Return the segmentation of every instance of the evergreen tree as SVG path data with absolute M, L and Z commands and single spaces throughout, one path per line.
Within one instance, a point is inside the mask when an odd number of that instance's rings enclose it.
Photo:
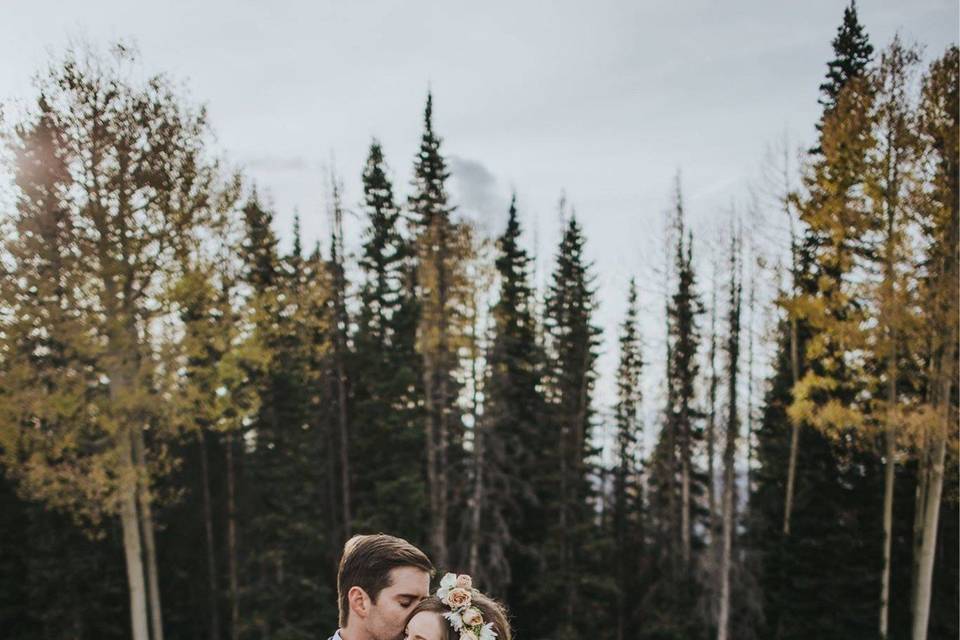
M 309 329 L 310 300 L 317 295 L 312 289 L 327 284 L 325 272 L 296 271 L 298 255 L 284 260 L 278 255 L 276 238 L 272 229 L 272 215 L 254 195 L 243 210 L 247 234 L 242 248 L 246 282 L 252 291 L 247 306 L 250 311 L 251 341 L 263 355 L 252 377 L 259 399 L 259 410 L 249 426 L 247 438 L 253 446 L 245 456 L 240 527 L 243 564 L 241 604 L 241 635 L 248 632 L 260 637 L 307 638 L 322 632 L 328 610 L 316 604 L 335 601 L 327 584 L 316 581 L 326 563 L 324 552 L 337 545 L 330 540 L 330 517 L 324 514 L 339 513 L 339 501 L 329 502 L 324 488 L 333 479 L 325 476 L 319 464 L 324 448 L 332 449 L 334 440 L 333 421 L 311 422 L 311 396 L 318 391 L 308 385 L 315 335 Z M 322 334 L 329 352 L 330 334 Z
M 635 280 L 631 278 L 628 291 L 628 303 L 626 315 L 620 329 L 620 353 L 617 374 L 617 402 L 614 410 L 616 430 L 615 459 L 613 473 L 613 526 L 614 548 L 613 556 L 616 568 L 617 595 L 614 617 L 616 624 L 616 640 L 623 640 L 628 636 L 628 629 L 643 628 L 642 612 L 627 607 L 628 599 L 643 591 L 644 583 L 645 542 L 644 520 L 645 516 L 641 453 L 643 435 L 641 378 L 643 367 L 640 336 L 638 331 L 639 307 Z
M 717 640 L 726 640 L 730 635 L 732 571 L 737 507 L 736 475 L 735 470 L 736 452 L 740 421 L 738 401 L 738 381 L 740 370 L 741 309 L 742 305 L 742 263 L 740 239 L 737 232 L 733 232 L 731 237 L 728 318 L 728 333 L 725 348 L 727 359 L 727 414 L 723 462 L 722 525 L 722 539 L 720 551 L 719 582 L 719 600 L 717 626 Z
M 554 475 L 543 483 L 544 502 L 555 521 L 543 545 L 547 566 L 553 570 L 539 583 L 541 612 L 533 627 L 541 637 L 572 638 L 589 631 L 602 613 L 596 605 L 608 601 L 613 591 L 609 579 L 582 580 L 596 573 L 598 523 L 595 518 L 595 460 L 598 453 L 593 437 L 594 413 L 591 403 L 596 376 L 595 366 L 600 332 L 592 320 L 596 307 L 593 279 L 584 255 L 585 239 L 575 215 L 571 216 L 563 235 L 553 275 L 545 299 L 544 331 L 547 338 L 548 363 L 544 380 L 549 424 L 554 431 L 554 444 L 544 452 L 554 467 Z M 551 607 L 542 606 L 547 602 L 554 603 Z
M 673 232 L 674 238 L 671 248 L 676 289 L 670 294 L 667 306 L 667 398 L 662 427 L 650 459 L 650 508 L 652 520 L 652 544 L 663 550 L 652 569 L 650 598 L 657 603 L 650 608 L 656 612 L 648 626 L 652 638 L 658 633 L 674 633 L 684 637 L 702 625 L 698 617 L 677 613 L 696 609 L 700 594 L 697 573 L 701 541 L 695 533 L 709 524 L 701 521 L 706 514 L 701 503 L 708 490 L 707 479 L 697 464 L 704 434 L 700 421 L 704 416 L 695 403 L 695 387 L 699 371 L 697 356 L 700 340 L 698 318 L 704 311 L 696 285 L 696 275 L 693 267 L 692 236 L 685 227 L 682 204 L 678 188 Z
M 672 347 L 669 373 L 674 391 L 674 405 L 669 409 L 676 422 L 676 427 L 680 480 L 680 525 L 681 557 L 683 572 L 688 575 L 691 570 L 694 522 L 697 509 L 696 501 L 703 492 L 703 479 L 695 468 L 694 455 L 703 438 L 702 429 L 697 423 L 702 414 L 695 406 L 695 386 L 699 371 L 697 356 L 700 338 L 697 317 L 703 313 L 703 307 L 696 289 L 696 280 L 692 262 L 692 232 L 684 239 L 685 230 L 678 196 L 678 237 L 676 265 L 677 273 L 677 289 L 669 309 Z
M 380 143 L 373 141 L 363 173 L 364 206 L 368 221 L 359 262 L 362 280 L 352 379 L 355 439 L 351 446 L 355 459 L 365 461 L 355 468 L 355 525 L 358 530 L 393 532 L 417 544 L 427 541 L 427 529 L 424 524 L 428 518 L 426 491 L 423 474 L 424 442 L 423 417 L 418 405 L 422 384 L 418 357 L 414 350 L 416 335 L 416 301 L 411 287 L 412 263 L 411 247 L 402 234 L 400 210 L 396 205 Z
M 538 488 L 539 481 L 547 474 L 541 453 L 550 445 L 551 434 L 543 426 L 544 408 L 539 388 L 543 356 L 536 334 L 535 295 L 530 283 L 530 257 L 520 244 L 521 229 L 514 196 L 511 202 L 506 229 L 497 242 L 498 253 L 495 263 L 499 279 L 499 296 L 493 308 L 493 334 L 488 356 L 489 375 L 485 388 L 484 424 L 485 438 L 484 499 L 481 528 L 484 533 L 482 565 L 492 561 L 502 564 L 499 589 L 511 603 L 518 633 L 538 633 L 527 624 L 536 615 L 530 608 L 529 595 L 542 570 L 540 545 L 550 525 Z M 494 547 L 502 547 L 505 558 L 491 557 Z
M 430 512 L 430 539 L 428 547 L 435 563 L 441 567 L 449 566 L 455 555 L 450 551 L 457 533 L 450 525 L 450 513 L 463 498 L 465 489 L 461 479 L 466 477 L 462 444 L 464 428 L 457 402 L 459 395 L 457 350 L 466 329 L 463 315 L 468 285 L 463 271 L 471 246 L 468 229 L 451 218 L 453 207 L 449 204 L 446 183 L 449 173 L 440 150 L 441 139 L 433 130 L 432 95 L 428 94 L 424 116 L 424 127 L 419 152 L 414 165 L 414 193 L 408 199 L 416 230 L 416 283 L 419 315 L 417 333 L 418 350 L 423 358 L 423 378 L 427 472 Z
M 821 96 L 820 103 L 824 108 L 825 116 L 836 107 L 840 92 L 849 80 L 863 75 L 873 53 L 873 47 L 870 43 L 864 27 L 860 24 L 855 0 L 851 0 L 850 5 L 845 8 L 842 22 L 832 43 L 835 58 L 829 62 L 825 81 L 820 86 Z

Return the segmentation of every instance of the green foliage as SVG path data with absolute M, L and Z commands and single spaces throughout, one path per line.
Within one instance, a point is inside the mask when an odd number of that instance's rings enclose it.
M 368 532 L 391 531 L 417 544 L 427 541 L 427 500 L 423 464 L 425 440 L 419 397 L 422 393 L 422 366 L 415 351 L 417 307 L 412 288 L 412 248 L 402 235 L 400 212 L 394 200 L 393 191 L 380 145 L 373 141 L 363 175 L 365 212 L 368 218 L 360 262 L 362 280 L 358 326 L 354 339 L 355 348 L 351 367 L 353 439 L 350 452 L 355 460 L 364 461 L 354 469 L 355 530 Z
M 506 229 L 497 242 L 498 251 L 495 263 L 499 280 L 499 296 L 493 308 L 493 334 L 488 356 L 488 379 L 485 387 L 484 424 L 487 451 L 483 471 L 487 485 L 481 523 L 484 533 L 482 563 L 494 563 L 493 584 L 500 584 L 517 620 L 517 632 L 533 635 L 539 632 L 525 624 L 535 615 L 535 604 L 528 598 L 545 565 L 541 544 L 553 524 L 544 504 L 546 496 L 540 483 L 552 473 L 550 459 L 542 455 L 554 440 L 554 434 L 544 424 L 545 409 L 540 389 L 543 361 L 543 351 L 536 334 L 535 294 L 530 283 L 530 257 L 521 244 L 521 228 L 514 196 L 511 202 Z M 498 567 L 494 550 L 502 548 L 504 568 Z
M 552 524 L 543 543 L 545 564 L 552 569 L 536 586 L 537 616 L 530 621 L 538 637 L 572 638 L 590 631 L 597 614 L 596 605 L 612 592 L 609 576 L 596 575 L 594 563 L 601 553 L 596 545 L 606 542 L 597 536 L 598 524 L 593 514 L 598 504 L 593 482 L 598 451 L 593 434 L 594 425 L 593 392 L 596 379 L 596 360 L 600 330 L 592 323 L 596 305 L 593 278 L 584 253 L 585 241 L 582 229 L 575 216 L 571 216 L 564 230 L 551 280 L 545 298 L 544 325 L 547 359 L 543 380 L 546 404 L 546 422 L 553 431 L 552 443 L 540 453 L 553 469 L 539 484 L 538 490 Z

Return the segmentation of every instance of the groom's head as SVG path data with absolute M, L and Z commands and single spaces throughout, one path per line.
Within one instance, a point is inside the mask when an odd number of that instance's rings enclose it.
M 339 622 L 341 630 L 348 630 L 347 640 L 393 640 L 401 635 L 408 614 L 429 592 L 429 582 L 434 569 L 430 561 L 422 551 L 403 539 L 383 534 L 354 536 L 345 544 L 338 571 L 338 585 Z

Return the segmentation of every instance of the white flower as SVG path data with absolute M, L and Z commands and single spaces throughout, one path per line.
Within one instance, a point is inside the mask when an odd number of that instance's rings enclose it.
M 491 622 L 486 624 L 481 628 L 479 636 L 479 640 L 494 640 L 497 636 L 496 632 L 492 631 L 493 623 Z
M 443 601 L 451 590 L 457 586 L 457 574 L 451 573 L 446 573 L 440 582 L 440 586 L 436 594 L 439 599 Z
M 476 640 L 476 638 L 471 631 L 465 629 L 460 632 L 460 636 L 459 640 Z
M 440 586 L 449 589 L 451 589 L 457 586 L 457 574 L 453 573 L 446 573 L 442 579 L 441 578 Z
M 463 623 L 462 618 L 460 614 L 454 611 L 450 611 L 443 614 L 443 616 L 451 625 L 454 631 L 460 632 L 463 627 Z

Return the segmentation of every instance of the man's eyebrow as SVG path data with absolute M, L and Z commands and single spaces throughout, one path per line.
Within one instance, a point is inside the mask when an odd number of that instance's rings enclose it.
M 394 597 L 399 598 L 421 598 L 424 597 L 418 594 L 408 594 L 400 593 L 402 594 L 398 594 Z

